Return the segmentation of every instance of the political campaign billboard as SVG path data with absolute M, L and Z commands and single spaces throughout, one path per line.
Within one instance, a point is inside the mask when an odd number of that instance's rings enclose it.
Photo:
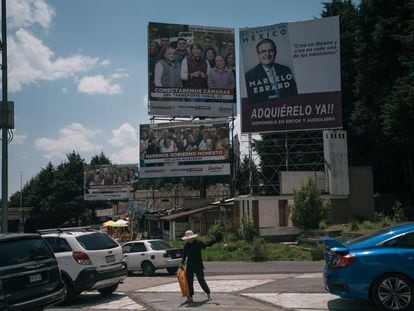
M 339 16 L 300 22 L 284 23 L 260 27 L 241 29 L 239 37 L 240 41 L 241 75 L 241 130 L 245 133 L 280 132 L 287 131 L 338 128 L 342 127 L 340 64 Z
M 84 169 L 84 200 L 124 200 L 130 198 L 130 194 L 139 179 L 138 164 L 125 164 L 123 165 L 86 165 Z
M 182 177 L 224 175 L 230 175 L 230 160 L 229 125 L 227 119 L 215 119 L 214 121 L 210 120 L 203 120 L 188 122 L 145 124 L 140 124 L 140 178 Z
M 159 115 L 177 117 L 223 117 L 236 115 L 236 77 L 234 29 L 204 26 L 157 23 L 150 22 L 148 26 L 148 106 L 150 115 Z

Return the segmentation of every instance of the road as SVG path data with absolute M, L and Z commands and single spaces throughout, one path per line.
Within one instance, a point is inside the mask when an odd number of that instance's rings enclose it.
M 265 262 L 261 263 L 245 262 L 206 262 L 206 279 L 212 291 L 213 300 L 207 302 L 206 297 L 195 280 L 195 288 L 194 303 L 184 304 L 184 299 L 181 295 L 175 276 L 168 275 L 164 270 L 160 270 L 152 277 L 145 277 L 138 273 L 131 276 L 122 284 L 114 294 L 104 298 L 98 292 L 89 292 L 81 294 L 71 307 L 52 307 L 47 311 L 80 310 L 100 311 L 125 310 L 168 311 L 197 309 L 201 311 L 208 310 L 275 311 L 279 310 L 316 311 L 328 310 L 333 311 L 357 311 L 361 310 L 372 311 L 377 310 L 371 303 L 363 301 L 344 299 L 329 294 L 324 290 L 322 276 L 323 262 L 304 262 Z

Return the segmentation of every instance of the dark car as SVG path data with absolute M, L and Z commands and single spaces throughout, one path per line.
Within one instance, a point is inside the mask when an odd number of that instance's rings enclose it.
M 39 234 L 15 234 L 0 234 L 0 310 L 17 310 L 21 311 L 26 310 L 41 310 L 45 307 L 60 303 L 65 298 L 65 289 L 62 281 L 58 264 L 53 252 L 45 240 Z
M 414 310 L 414 223 L 406 223 L 381 229 L 377 232 L 342 243 L 332 238 L 323 238 L 324 242 L 327 248 L 326 261 L 324 272 L 324 280 L 326 289 L 331 293 L 344 298 L 371 299 L 380 310 Z

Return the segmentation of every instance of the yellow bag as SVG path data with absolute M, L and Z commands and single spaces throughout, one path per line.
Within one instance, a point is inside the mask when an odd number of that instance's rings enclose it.
M 187 279 L 186 275 L 186 271 L 184 267 L 179 267 L 177 274 L 177 276 L 179 284 L 182 294 L 183 297 L 190 298 L 189 295 L 189 288 Z

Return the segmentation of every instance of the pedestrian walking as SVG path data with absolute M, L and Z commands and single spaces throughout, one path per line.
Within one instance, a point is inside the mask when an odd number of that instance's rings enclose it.
M 182 262 L 182 267 L 186 262 L 186 271 L 189 290 L 189 296 L 186 301 L 187 303 L 193 302 L 194 288 L 193 284 L 194 280 L 194 276 L 195 274 L 200 285 L 203 290 L 207 295 L 207 300 L 211 300 L 211 293 L 210 289 L 205 280 L 204 271 L 204 267 L 202 257 L 202 250 L 214 243 L 214 240 L 205 243 L 205 242 L 196 239 L 199 234 L 194 234 L 193 230 L 187 230 L 182 238 L 186 242 L 184 246 L 184 252 Z

